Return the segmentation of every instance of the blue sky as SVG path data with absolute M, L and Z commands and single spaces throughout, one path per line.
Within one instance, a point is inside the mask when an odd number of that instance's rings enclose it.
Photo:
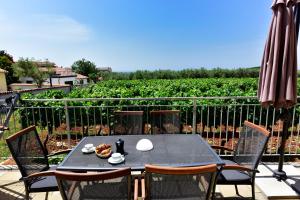
M 113 71 L 129 71 L 140 70 L 171 69 L 178 70 L 186 68 L 196 68 L 200 67 L 211 68 L 217 67 L 226 68 L 251 67 L 260 65 L 263 50 L 272 14 L 270 7 L 272 0 L 253 0 L 249 1 L 239 0 L 154 0 L 45 0 L 8 0 L 10 1 L 0 0 L 0 49 L 6 49 L 16 60 L 20 57 L 27 57 L 41 60 L 48 59 L 60 66 L 68 67 L 75 61 L 82 58 L 90 59 L 99 67 L 112 67 Z

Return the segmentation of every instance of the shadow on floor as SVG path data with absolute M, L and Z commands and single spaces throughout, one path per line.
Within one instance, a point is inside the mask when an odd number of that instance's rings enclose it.
M 241 197 L 243 196 L 239 197 L 222 197 L 224 196 L 220 193 L 215 193 L 215 200 L 249 200 L 253 198 L 249 197 Z
M 12 185 L 17 184 L 21 182 L 19 181 L 13 181 L 15 182 L 11 182 L 3 185 L 0 185 L 0 197 L 1 197 L 0 199 L 10 200 L 13 199 L 15 200 L 20 199 L 25 199 L 25 195 L 24 194 L 14 190 L 9 187 L 10 186 L 14 186 Z
M 296 182 L 293 184 L 288 183 L 290 182 L 284 181 L 291 187 L 292 187 L 293 190 L 299 195 L 300 195 L 300 179 L 299 178 L 295 178 L 289 177 L 287 178 Z
M 20 200 L 18 199 L 22 200 L 25 199 L 25 195 L 22 194 L 21 196 L 17 194 L 13 194 L 5 192 L 0 190 L 0 195 L 1 199 L 10 200 Z

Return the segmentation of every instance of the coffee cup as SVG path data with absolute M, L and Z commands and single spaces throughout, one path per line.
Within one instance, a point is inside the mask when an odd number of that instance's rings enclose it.
M 90 150 L 95 146 L 92 144 L 87 144 L 83 147 L 85 147 L 85 149 Z
M 116 162 L 120 161 L 122 159 L 122 155 L 119 153 L 113 153 L 111 156 L 112 160 Z

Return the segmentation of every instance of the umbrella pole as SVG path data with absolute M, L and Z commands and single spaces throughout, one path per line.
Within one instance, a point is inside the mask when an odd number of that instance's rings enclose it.
M 286 140 L 288 136 L 288 128 L 290 127 L 291 117 L 291 113 L 289 109 L 284 108 L 282 113 L 279 118 L 283 121 L 283 127 L 281 144 L 279 150 L 279 159 L 278 170 L 275 170 L 273 176 L 277 178 L 278 181 L 284 180 L 287 178 L 286 174 L 283 170 L 283 166 L 285 149 Z

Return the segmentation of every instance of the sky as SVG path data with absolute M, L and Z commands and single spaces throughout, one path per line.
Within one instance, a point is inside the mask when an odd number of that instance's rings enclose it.
M 21 57 L 55 62 L 58 66 L 69 67 L 77 60 L 84 58 L 93 62 L 99 67 L 112 67 L 112 71 L 124 71 L 168 69 L 177 70 L 203 67 L 208 68 L 235 68 L 260 66 L 263 50 L 271 20 L 272 12 L 270 8 L 272 0 L 219 0 L 215 1 L 209 0 L 25 0 L 0 0 L 0 49 L 5 50 L 17 60 Z

